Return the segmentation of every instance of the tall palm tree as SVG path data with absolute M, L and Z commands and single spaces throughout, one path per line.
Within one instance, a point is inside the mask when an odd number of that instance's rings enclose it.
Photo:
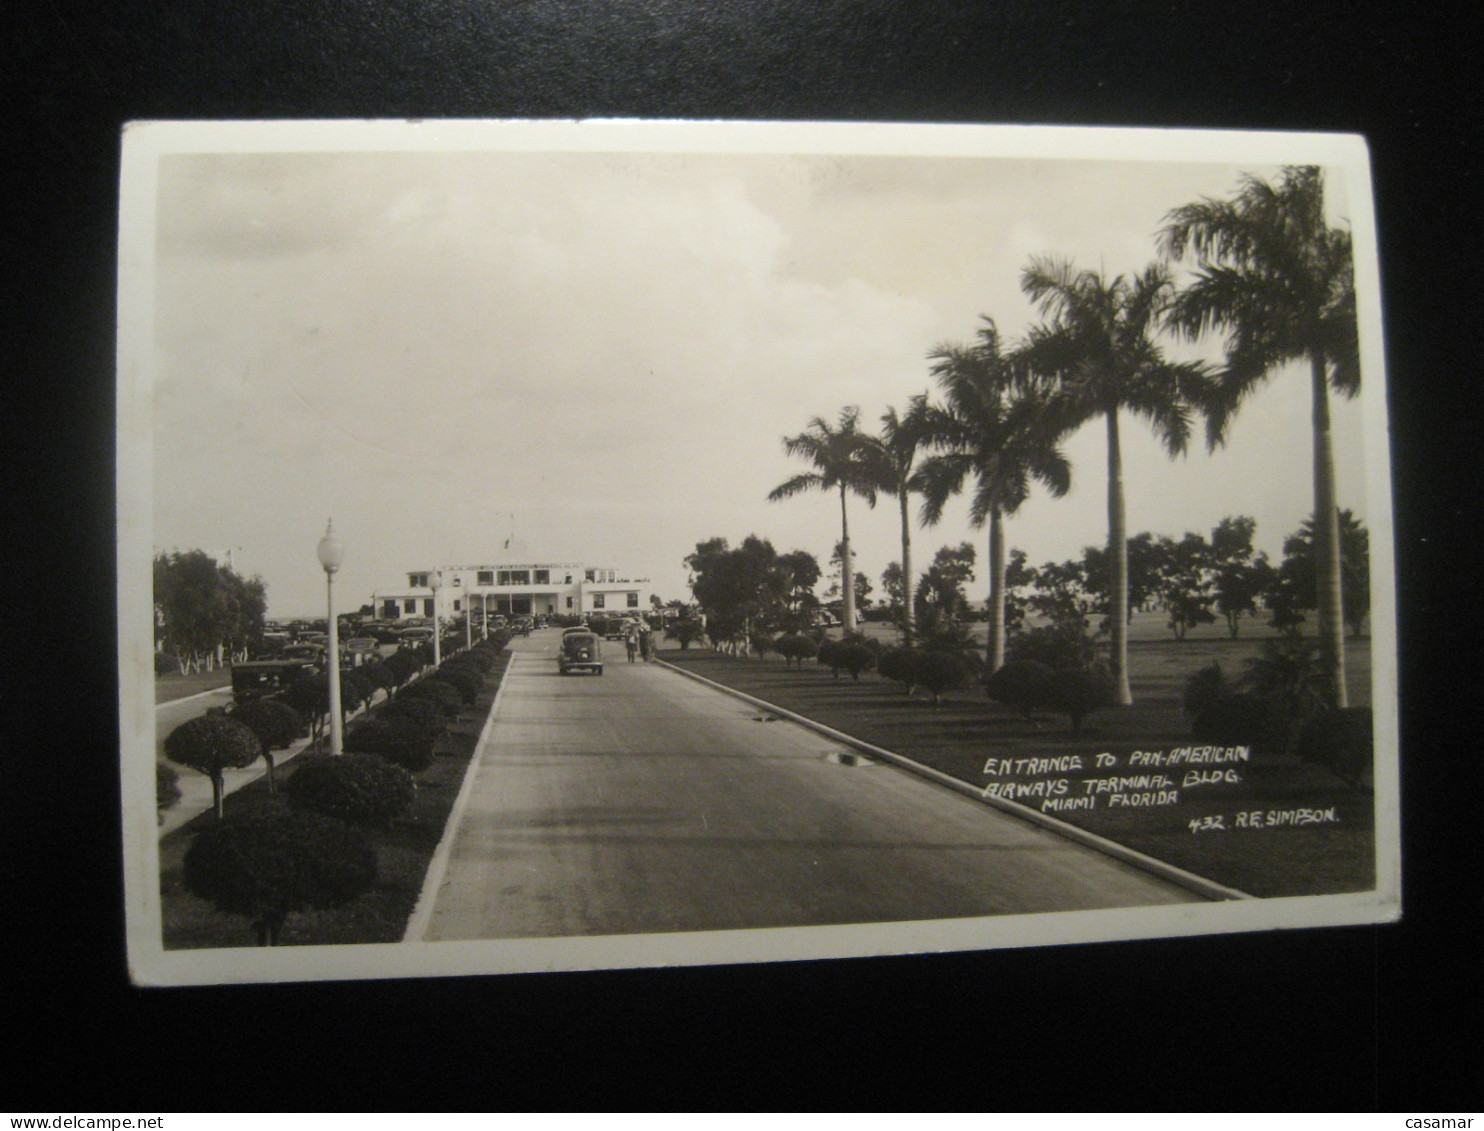
M 841 412 L 836 427 L 819 417 L 813 418 L 803 433 L 782 439 L 786 454 L 808 460 L 816 470 L 794 476 L 770 491 L 768 501 L 779 501 L 809 490 L 839 491 L 842 532 L 841 540 L 844 631 L 855 632 L 854 567 L 850 546 L 846 498 L 849 493 L 858 494 L 873 508 L 885 477 L 878 456 L 859 427 L 859 406 L 846 406 Z
M 970 504 L 970 522 L 977 529 L 988 525 L 989 580 L 987 664 L 991 674 L 1004 664 L 1005 635 L 1006 554 L 1003 524 L 1028 497 L 1034 479 L 1059 498 L 1070 488 L 1070 468 L 1045 417 L 1044 391 L 1025 381 L 1015 381 L 1010 359 L 1002 353 L 996 323 L 986 317 L 972 346 L 939 345 L 929 355 L 945 404 L 924 406 L 921 413 L 929 444 L 937 452 L 924 463 L 918 475 L 924 495 L 923 518 L 925 525 L 938 522 L 948 498 L 960 491 L 971 476 L 976 484 Z
M 1312 461 L 1320 650 L 1332 703 L 1346 706 L 1340 538 L 1328 390 L 1353 398 L 1360 388 L 1359 350 L 1350 233 L 1329 226 L 1324 218 L 1323 171 L 1313 166 L 1286 167 L 1274 184 L 1246 175 L 1232 200 L 1203 199 L 1169 212 L 1160 239 L 1164 254 L 1176 261 L 1193 251 L 1197 260 L 1193 280 L 1178 294 L 1167 315 L 1168 325 L 1193 339 L 1213 330 L 1226 333 L 1225 365 L 1214 384 L 1215 400 L 1208 421 L 1208 441 L 1213 447 L 1224 440 L 1225 429 L 1244 397 L 1272 374 L 1290 362 L 1307 362 L 1311 389 Z
M 1192 406 L 1204 403 L 1208 379 L 1203 364 L 1169 362 L 1155 339 L 1160 319 L 1174 291 L 1167 268 L 1155 263 L 1139 274 L 1105 280 L 1101 272 L 1075 270 L 1068 259 L 1033 258 L 1022 274 L 1022 288 L 1048 321 L 1031 329 L 1018 357 L 1029 371 L 1055 383 L 1054 415 L 1067 432 L 1092 418 L 1103 417 L 1107 438 L 1108 555 L 1112 568 L 1110 589 L 1111 671 L 1118 703 L 1132 704 L 1127 669 L 1128 567 L 1125 505 L 1121 465 L 1120 414 L 1128 412 L 1147 421 L 1172 457 L 1185 452 L 1191 429 Z
M 876 448 L 875 463 L 885 473 L 881 486 L 883 491 L 896 496 L 899 506 L 902 553 L 901 562 L 904 598 L 903 633 L 906 644 L 911 647 L 915 629 L 915 621 L 912 595 L 915 583 L 911 554 L 910 496 L 923 488 L 918 469 L 918 457 L 930 437 L 926 424 L 927 402 L 925 393 L 910 398 L 906 414 L 900 414 L 893 406 L 881 417 L 882 429 L 880 436 L 868 438 L 868 442 Z

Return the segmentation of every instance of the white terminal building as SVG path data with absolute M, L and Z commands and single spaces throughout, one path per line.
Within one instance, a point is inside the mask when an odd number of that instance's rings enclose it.
M 455 616 L 469 610 L 514 615 L 618 613 L 650 611 L 652 591 L 648 577 L 617 568 L 589 566 L 581 562 L 545 562 L 519 561 L 493 564 L 449 565 L 408 572 L 406 585 L 376 590 L 372 597 L 376 617 L 386 620 L 435 615 L 433 580 L 438 580 L 437 612 L 440 616 Z

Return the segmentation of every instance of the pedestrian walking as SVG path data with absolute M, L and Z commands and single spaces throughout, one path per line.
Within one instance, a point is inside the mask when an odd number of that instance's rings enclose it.
M 631 626 L 625 631 L 625 642 L 628 661 L 631 663 L 635 662 L 638 646 L 638 631 Z
M 646 663 L 653 660 L 654 646 L 652 629 L 646 624 L 640 631 L 640 646 L 642 658 Z

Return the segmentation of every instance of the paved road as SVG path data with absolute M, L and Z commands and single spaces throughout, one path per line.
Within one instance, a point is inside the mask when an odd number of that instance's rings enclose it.
M 1199 901 L 1182 889 L 885 764 L 842 765 L 839 748 L 814 732 L 784 721 L 763 721 L 757 709 L 663 668 L 626 662 L 621 645 L 608 647 L 606 675 L 558 675 L 555 662 L 556 632 L 541 632 L 514 645 L 514 658 L 424 937 L 431 940 L 569 936 L 896 921 Z

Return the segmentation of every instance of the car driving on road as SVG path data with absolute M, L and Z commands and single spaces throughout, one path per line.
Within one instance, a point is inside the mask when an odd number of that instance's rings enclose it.
M 559 673 L 563 675 L 576 670 L 591 670 L 601 677 L 603 670 L 601 655 L 601 642 L 597 635 L 589 631 L 569 632 L 563 636 L 558 656 Z

